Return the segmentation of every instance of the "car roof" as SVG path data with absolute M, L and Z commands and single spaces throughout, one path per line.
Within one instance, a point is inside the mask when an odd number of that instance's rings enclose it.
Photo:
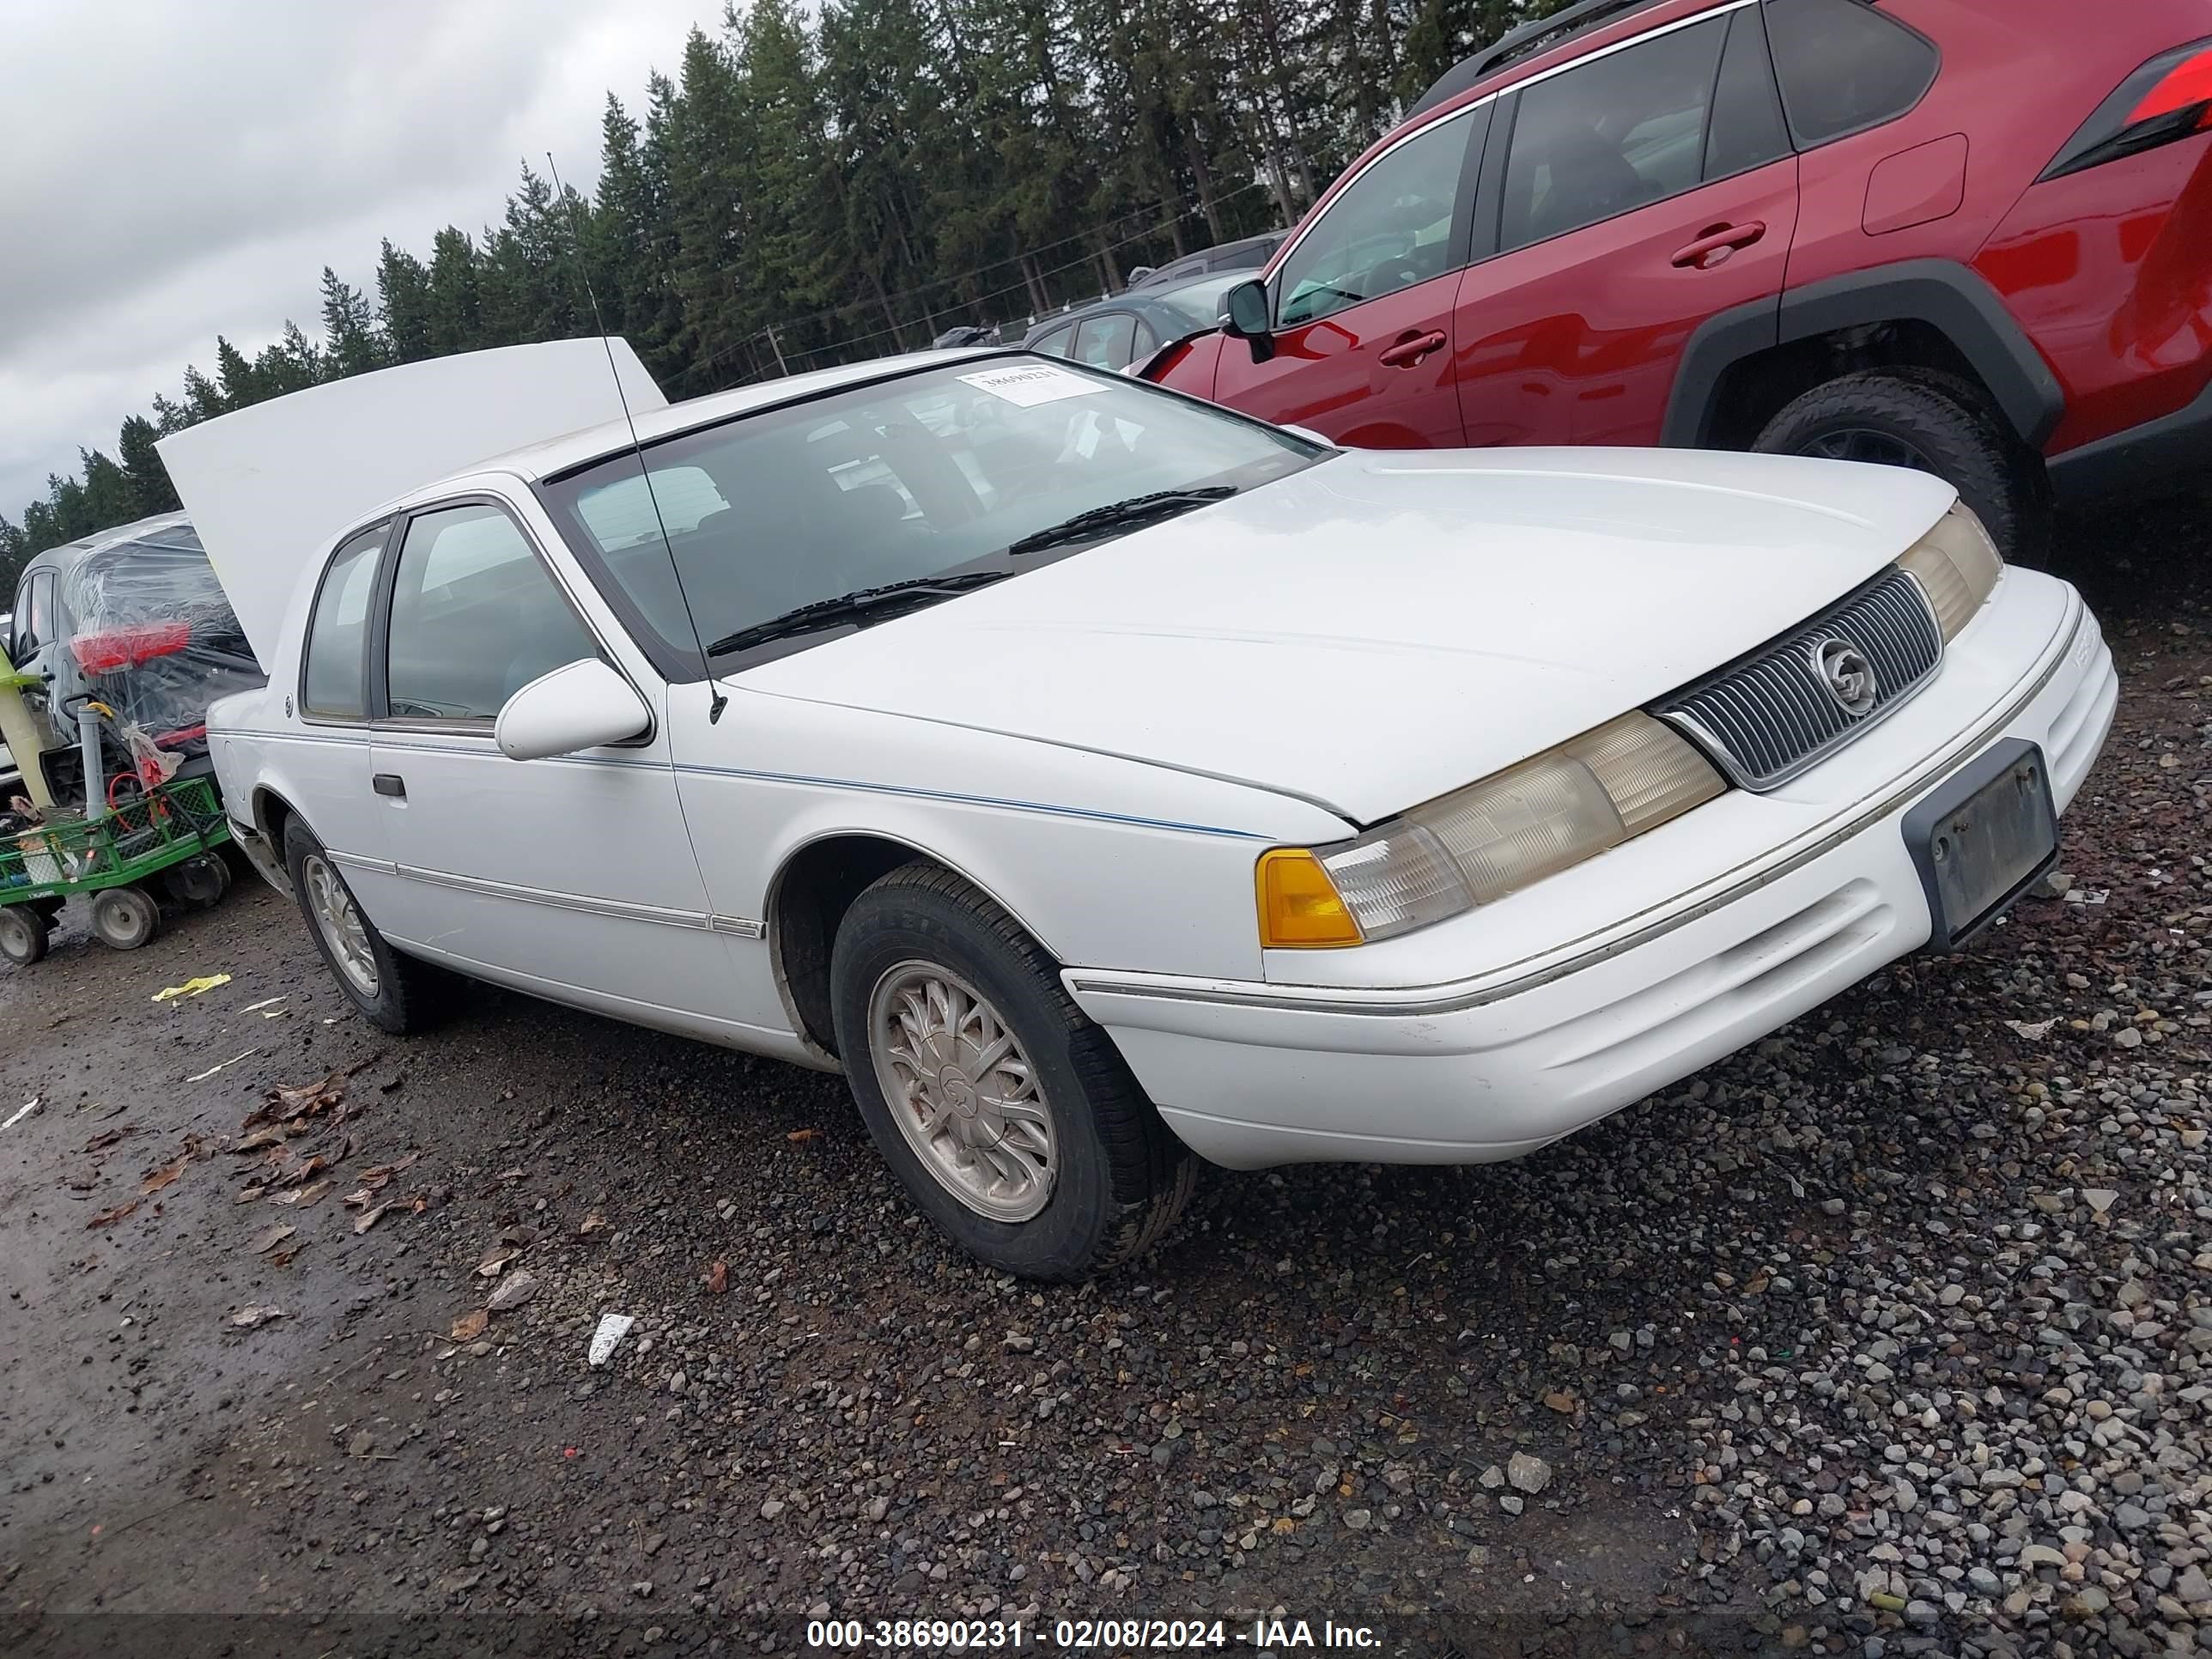
M 1452 100 L 1494 76 L 1590 36 L 1592 43 L 1610 34 L 1611 25 L 1626 21 L 1641 13 L 1668 3 L 1668 0 L 1577 0 L 1575 3 L 1516 27 L 1450 66 L 1408 107 L 1400 125 L 1409 123 Z
M 896 378 L 914 370 L 954 362 L 1017 355 L 1018 347 L 930 349 L 781 377 L 635 414 L 634 419 L 607 422 L 490 457 L 395 498 L 359 519 L 362 523 L 440 495 L 459 480 L 489 472 L 506 472 L 532 483 L 623 453 L 637 442 L 647 443 L 850 386 Z
M 179 527 L 191 530 L 190 517 L 182 511 L 151 516 L 121 526 L 101 530 L 82 538 L 44 550 L 25 562 L 21 574 L 27 574 L 34 568 L 63 568 L 72 565 L 84 557 L 120 544 L 155 540 L 164 532 Z

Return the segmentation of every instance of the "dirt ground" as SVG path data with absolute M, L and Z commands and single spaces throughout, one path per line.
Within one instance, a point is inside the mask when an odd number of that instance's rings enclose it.
M 2075 1576 L 2022 1553 L 2046 1533 L 2036 1513 L 2008 1528 L 1960 1468 L 2094 1473 L 2095 1449 L 2055 1418 L 2045 1452 L 2008 1450 L 2072 1388 L 2043 1333 L 2060 1321 L 2087 1375 L 2193 1376 L 2206 1280 L 2205 1126 L 2192 1078 L 2205 1070 L 2209 645 L 2207 503 L 2191 500 L 2069 528 L 2059 563 L 2100 610 L 2126 682 L 2119 728 L 2065 829 L 2074 899 L 2039 894 L 1967 954 L 1904 963 L 1747 1053 L 1522 1164 L 1455 1171 L 1337 1168 L 1206 1177 L 1190 1218 L 1138 1272 L 1084 1288 L 1042 1290 L 975 1268 L 917 1221 L 878 1162 L 839 1081 L 477 989 L 433 1036 L 391 1040 L 349 1012 L 289 903 L 251 879 L 133 954 L 92 944 L 75 914 L 45 964 L 0 973 L 0 1117 L 39 1103 L 0 1132 L 0 1652 L 692 1651 L 805 1646 L 806 1618 L 860 1619 L 879 1649 L 878 1620 L 928 1615 L 1026 1621 L 1025 1644 L 1083 1649 L 1059 1618 L 1219 1619 L 1236 1649 L 1260 1615 L 1370 1626 L 1433 1651 L 2161 1651 L 2197 1628 L 2179 1589 L 2207 1555 L 2202 1476 L 2160 1453 L 2146 1532 L 2105 1525 L 2119 1498 L 2051 1496 L 2051 1525 L 2087 1516 Z M 2125 1278 L 2171 1314 L 2161 1364 L 2100 1359 L 2085 1306 Z M 607 1367 L 586 1363 L 593 1326 L 609 1311 L 638 1321 Z M 241 1147 L 271 1091 L 330 1080 L 272 1110 L 277 1129 Z M 162 1005 L 155 992 L 218 972 L 228 984 Z

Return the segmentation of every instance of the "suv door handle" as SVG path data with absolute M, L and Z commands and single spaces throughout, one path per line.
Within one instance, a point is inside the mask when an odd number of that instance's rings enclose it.
M 1735 225 L 1723 225 L 1712 228 L 1672 255 L 1671 263 L 1675 267 L 1711 269 L 1724 262 L 1735 250 L 1753 245 L 1764 236 L 1766 228 L 1763 222 L 1753 221 Z
M 1412 367 L 1447 343 L 1447 337 L 1442 331 L 1432 331 L 1405 337 L 1378 353 L 1378 361 L 1384 365 L 1399 368 Z
M 373 775 L 373 788 L 378 795 L 404 799 L 407 794 L 404 780 L 398 774 L 380 773 Z

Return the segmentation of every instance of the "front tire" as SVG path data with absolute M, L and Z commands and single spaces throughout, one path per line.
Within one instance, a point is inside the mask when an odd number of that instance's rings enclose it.
M 877 1147 L 917 1204 L 953 1242 L 990 1267 L 1040 1280 L 1079 1280 L 1133 1259 L 1152 1248 L 1181 1212 L 1194 1182 L 1195 1161 L 1169 1131 L 1107 1036 L 1068 999 L 1052 961 L 1005 911 L 957 875 L 924 862 L 893 870 L 859 896 L 839 926 L 831 963 L 835 1032 L 851 1089 Z
M 384 1030 L 398 1036 L 423 1029 L 433 1021 L 440 971 L 394 952 L 356 902 L 334 860 L 304 822 L 294 817 L 287 824 L 284 840 L 286 864 L 295 893 L 316 945 L 339 988 L 361 1013 Z
M 1790 403 L 1767 423 L 1752 446 L 1757 451 L 1900 465 L 1931 473 L 1955 487 L 2008 562 L 2029 562 L 2041 558 L 2049 541 L 2050 507 L 2039 464 L 1965 380 L 1936 371 L 1905 368 L 1850 374 L 1818 386 Z
M 47 953 L 50 939 L 48 919 L 25 902 L 0 908 L 0 954 L 16 964 L 28 966 L 43 959 Z

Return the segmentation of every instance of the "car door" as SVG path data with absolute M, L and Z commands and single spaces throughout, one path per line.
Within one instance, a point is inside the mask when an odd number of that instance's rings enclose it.
M 676 797 L 661 684 L 602 614 L 581 579 L 560 574 L 540 545 L 551 533 L 517 504 L 486 495 L 415 510 L 403 519 L 378 592 L 379 637 L 372 647 L 374 775 L 369 786 L 383 812 L 394 903 L 377 925 L 392 938 L 526 988 L 653 1024 L 726 1015 L 730 997 L 727 946 L 711 929 L 705 890 Z M 635 740 L 543 760 L 510 761 L 495 747 L 493 722 L 506 699 L 544 672 L 599 654 L 625 675 L 653 708 L 652 727 Z
M 1215 380 L 1216 400 L 1272 421 L 1308 427 L 1348 446 L 1384 448 L 1454 447 L 1464 441 L 1454 368 L 1455 307 L 1472 218 L 1471 161 L 1478 157 L 1492 117 L 1487 104 L 1454 114 L 1407 135 L 1371 159 L 1305 228 L 1269 280 L 1273 334 L 1266 342 L 1224 342 Z
M 1501 100 L 1477 218 L 1476 246 L 1498 251 L 1472 264 L 1459 283 L 1457 392 L 1470 444 L 1656 443 L 1684 344 L 1705 319 L 1737 307 L 1778 307 L 1798 207 L 1797 164 L 1784 132 L 1758 7 L 1747 7 L 1656 32 L 1527 83 Z

